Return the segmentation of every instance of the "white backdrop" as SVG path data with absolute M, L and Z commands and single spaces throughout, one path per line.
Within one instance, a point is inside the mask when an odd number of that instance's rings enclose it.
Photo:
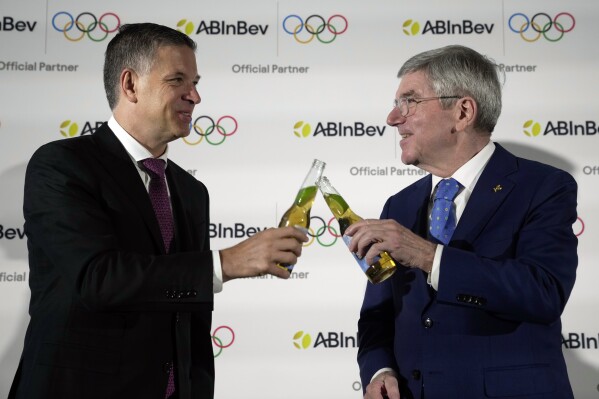
M 276 225 L 282 213 L 290 205 L 314 157 L 327 162 L 326 175 L 360 216 L 377 217 L 386 198 L 424 175 L 417 169 L 401 165 L 396 131 L 384 124 L 398 83 L 396 72 L 408 57 L 425 50 L 455 43 L 473 47 L 505 66 L 504 108 L 493 138 L 517 154 L 561 167 L 573 174 L 579 184 L 579 221 L 572 227 L 579 236 L 579 276 L 563 318 L 564 350 L 576 398 L 599 398 L 599 331 L 597 278 L 599 203 L 591 198 L 599 194 L 599 127 L 598 72 L 599 4 L 594 0 L 545 0 L 433 1 L 378 0 L 296 1 L 274 0 L 210 2 L 206 0 L 167 2 L 143 0 L 94 2 L 37 0 L 0 0 L 0 327 L 0 396 L 5 398 L 18 362 L 28 319 L 27 252 L 23 233 L 22 190 L 25 166 L 33 151 L 45 142 L 93 132 L 95 126 L 110 117 L 102 85 L 102 66 L 105 47 L 119 23 L 153 21 L 186 31 L 198 44 L 197 56 L 202 102 L 193 114 L 198 132 L 210 130 L 209 116 L 223 129 L 204 138 L 195 133 L 170 146 L 169 156 L 208 186 L 211 194 L 212 248 L 224 248 L 261 229 Z M 324 226 L 332 216 L 319 196 L 313 207 L 313 231 L 323 234 L 307 245 L 290 281 L 267 278 L 231 281 L 215 299 L 214 349 L 217 372 L 216 398 L 361 398 L 355 346 L 358 313 L 366 280 L 342 243 Z M 314 31 L 327 22 L 318 35 L 311 35 L 301 23 L 307 23 Z M 87 34 L 72 27 L 91 28 Z

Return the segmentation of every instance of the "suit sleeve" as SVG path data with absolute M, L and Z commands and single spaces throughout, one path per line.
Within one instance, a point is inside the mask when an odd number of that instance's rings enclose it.
M 151 250 L 145 251 L 123 250 L 118 237 L 123 235 L 123 231 L 117 232 L 117 225 L 121 226 L 110 213 L 106 201 L 106 186 L 100 183 L 92 162 L 86 156 L 63 144 L 51 143 L 40 148 L 33 156 L 28 164 L 25 181 L 24 202 L 25 230 L 27 234 L 30 257 L 32 290 L 59 289 L 78 297 L 88 309 L 99 311 L 108 310 L 185 311 L 194 310 L 196 305 L 212 305 L 212 256 L 210 250 L 179 253 L 171 255 L 153 255 Z M 141 241 L 148 240 L 146 231 L 137 231 L 133 229 L 124 233 Z M 180 287 L 190 288 L 182 295 L 172 295 L 181 292 Z
M 577 264 L 577 238 L 573 232 L 572 225 L 576 221 L 577 185 L 573 178 L 565 172 L 553 169 L 546 177 L 527 184 L 535 186 L 533 195 L 529 198 L 511 202 L 490 221 L 487 231 L 498 229 L 509 220 L 519 223 L 514 232 L 499 239 L 499 235 L 482 235 L 473 245 L 473 250 L 445 247 L 442 256 L 438 296 L 438 301 L 477 308 L 509 320 L 549 324 L 559 319 L 574 286 Z
M 391 284 L 392 278 L 376 285 L 368 282 L 358 324 L 358 339 L 359 343 L 358 360 L 362 385 L 364 390 L 376 372 L 384 368 L 391 368 L 397 371 L 393 348 L 394 337 L 395 333 L 394 326 L 394 307 Z M 386 202 L 380 219 L 388 218 L 389 201 Z

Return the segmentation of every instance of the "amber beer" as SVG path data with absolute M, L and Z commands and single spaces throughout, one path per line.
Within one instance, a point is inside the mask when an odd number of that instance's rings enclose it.
M 308 232 L 310 220 L 310 211 L 318 190 L 316 183 L 321 177 L 325 167 L 326 163 L 317 159 L 315 159 L 302 185 L 297 194 L 294 202 L 282 217 L 278 227 L 292 226 L 304 229 Z M 294 265 L 284 264 L 279 264 L 278 266 L 290 272 L 292 271 Z
M 339 224 L 341 236 L 348 247 L 351 241 L 351 237 L 345 235 L 345 230 L 352 224 L 363 219 L 353 212 L 347 203 L 339 193 L 334 188 L 326 177 L 322 177 L 317 183 L 319 188 L 322 193 L 327 204 Z M 374 260 L 372 265 L 367 264 L 365 258 L 359 259 L 356 254 L 352 254 L 362 270 L 366 275 L 370 282 L 375 283 L 379 283 L 392 276 L 396 270 L 396 266 L 395 262 L 388 252 L 382 251 Z

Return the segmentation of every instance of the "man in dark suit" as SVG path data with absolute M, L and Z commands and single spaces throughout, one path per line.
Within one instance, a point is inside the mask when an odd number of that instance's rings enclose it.
M 379 285 L 368 284 L 360 314 L 358 360 L 366 399 L 390 398 L 463 399 L 499 398 L 564 399 L 573 397 L 561 348 L 561 315 L 574 285 L 577 262 L 577 239 L 571 229 L 576 219 L 577 185 L 568 173 L 550 166 L 516 157 L 489 139 L 501 111 L 501 90 L 496 64 L 473 50 L 460 46 L 449 46 L 415 55 L 403 65 L 398 75 L 401 79 L 394 106 L 388 117 L 388 125 L 396 126 L 401 137 L 402 161 L 431 173 L 387 200 L 380 219 L 364 221 L 348 227 L 346 234 L 353 236 L 350 249 L 371 263 L 376 254 L 386 249 L 400 265 L 392 277 Z
M 113 116 L 92 135 L 50 143 L 37 150 L 28 165 L 25 184 L 24 211 L 30 263 L 31 316 L 20 364 L 9 397 L 21 399 L 117 399 L 212 398 L 214 394 L 214 367 L 211 340 L 211 314 L 213 307 L 213 293 L 220 290 L 223 282 L 240 277 L 270 274 L 283 278 L 290 275 L 276 263 L 295 263 L 307 238 L 304 233 L 291 227 L 263 231 L 233 247 L 214 252 L 210 250 L 208 193 L 206 187 L 167 158 L 168 142 L 188 135 L 194 106 L 201 101 L 195 86 L 199 79 L 195 58 L 195 43 L 185 35 L 170 28 L 153 24 L 124 25 L 107 47 L 104 71 L 105 88 Z M 166 182 L 146 164 L 146 158 L 166 169 Z M 163 197 L 153 203 L 156 184 L 161 185 Z

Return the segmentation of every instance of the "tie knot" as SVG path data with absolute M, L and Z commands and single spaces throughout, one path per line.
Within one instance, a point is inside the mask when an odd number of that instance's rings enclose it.
M 150 175 L 151 178 L 164 178 L 165 174 L 165 168 L 166 164 L 164 160 L 155 158 L 148 158 L 143 160 L 142 159 L 142 163 Z
M 436 196 L 435 194 L 435 199 L 443 199 L 453 201 L 458 192 L 460 188 L 460 184 L 456 179 L 451 178 L 449 179 L 444 179 L 440 181 L 437 187 Z

